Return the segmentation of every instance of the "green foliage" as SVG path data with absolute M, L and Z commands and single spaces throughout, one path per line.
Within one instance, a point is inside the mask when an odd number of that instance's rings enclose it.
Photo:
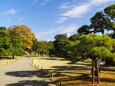
M 66 47 L 65 45 L 70 43 L 71 42 L 67 39 L 62 39 L 64 40 L 60 39 L 62 40 L 55 40 L 54 43 L 54 47 L 56 56 L 63 57 L 64 57 L 64 54 L 66 53 L 64 53 L 66 50 L 65 46 Z
M 63 54 L 64 50 L 63 52 L 64 48 L 64 45 L 68 42 L 67 35 L 68 34 L 58 34 L 55 36 L 54 47 L 56 56 L 63 57 Z
M 111 38 L 107 35 L 103 34 L 105 35 L 101 36 L 94 34 L 82 35 L 77 34 L 73 35 L 67 39 L 55 40 L 54 43 L 54 47 L 56 54 L 56 56 L 62 57 L 67 59 L 71 61 L 73 63 L 75 63 L 77 61 L 84 60 L 90 58 L 101 58 L 105 59 L 105 60 L 109 58 L 112 59 L 114 56 L 112 52 L 114 52 L 115 47 L 113 47 L 113 46 L 115 42 L 115 40 Z
M 42 55 L 45 54 L 47 55 L 49 52 L 47 49 L 48 49 L 48 43 L 45 41 L 38 41 L 38 45 L 37 48 L 38 46 L 37 52 Z
M 113 54 L 106 48 L 102 46 L 103 47 L 95 47 L 89 51 L 89 52 L 92 57 L 90 58 L 101 58 L 105 59 L 111 57 L 113 57 Z
M 79 34 L 74 34 L 68 38 L 70 39 L 68 40 L 73 41 L 79 40 L 83 37 Z
M 68 43 L 66 46 L 65 44 L 66 48 L 65 46 L 66 50 L 66 51 L 64 55 L 66 59 L 70 60 L 72 62 L 70 63 L 75 63 L 76 61 L 80 61 L 81 59 L 81 53 L 79 51 L 79 45 L 80 41 L 76 40 L 78 41 Z
M 109 6 L 104 9 L 104 11 L 111 19 L 115 20 L 115 4 L 113 4 Z
M 104 34 L 105 30 L 109 30 L 107 31 L 112 30 L 115 32 L 115 21 L 114 23 L 115 19 L 115 4 L 113 4 L 109 6 L 104 9 L 105 14 L 102 12 L 97 12 L 90 20 L 91 24 L 89 25 L 84 25 L 80 27 L 77 31 L 79 34 L 83 34 L 83 35 L 91 33 L 95 33 L 102 32 L 100 33 Z M 114 34 L 111 34 L 112 37 L 114 37 Z
M 90 26 L 86 25 L 81 26 L 77 31 L 79 34 L 85 34 L 83 35 L 91 33 L 90 28 Z
M 24 53 L 24 45 L 23 45 L 22 41 L 19 36 L 14 36 L 11 34 L 9 32 L 5 27 L 0 27 L 0 56 L 4 56 L 13 55 L 22 55 L 20 54 Z
M 54 43 L 53 41 L 49 41 L 48 44 L 49 56 L 55 56 Z
M 35 40 L 33 44 L 32 51 L 34 51 L 36 55 L 36 53 L 37 53 L 42 56 L 45 55 L 49 55 L 49 50 L 50 52 L 53 48 L 53 43 L 52 42 L 42 41 Z
M 56 40 L 60 40 L 67 39 L 67 34 L 58 34 L 54 37 L 55 39 Z
M 8 52 L 10 48 L 10 40 L 9 33 L 6 29 L 5 27 L 0 27 L 0 56 L 5 56 L 9 54 L 9 52 Z
M 90 19 L 91 21 L 91 25 L 90 25 L 93 30 L 94 28 L 93 32 L 94 30 L 94 33 L 99 32 L 101 32 L 103 35 L 104 33 L 105 28 L 107 30 L 111 29 L 111 24 L 110 19 L 103 14 L 103 12 L 98 12 Z
M 11 44 L 10 51 L 13 56 L 16 55 L 22 55 L 24 52 L 25 47 L 20 37 L 18 36 L 11 36 Z
M 92 56 L 92 54 L 88 52 L 91 51 L 93 48 L 98 47 L 103 47 L 107 49 L 107 50 L 111 52 L 112 48 L 113 48 L 112 45 L 114 44 L 114 40 L 112 39 L 108 36 L 107 35 L 99 36 L 95 34 L 89 34 L 85 36 L 81 39 L 80 43 L 79 47 L 80 46 L 79 50 L 80 48 L 80 52 L 84 53 L 81 55 L 84 55 L 90 57 Z
M 32 48 L 32 52 L 33 50 L 36 54 L 37 53 L 38 45 L 38 40 L 36 40 L 38 39 L 34 40 Z

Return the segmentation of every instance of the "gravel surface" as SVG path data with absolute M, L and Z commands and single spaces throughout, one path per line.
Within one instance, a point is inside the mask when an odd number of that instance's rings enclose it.
M 16 62 L 12 64 L 10 64 L 6 66 L 1 66 L 0 69 L 0 86 L 48 86 L 47 82 L 42 80 L 42 78 L 38 77 L 37 77 L 36 73 L 37 75 L 37 70 L 32 67 L 31 64 L 31 59 L 26 57 L 22 60 L 17 62 Z

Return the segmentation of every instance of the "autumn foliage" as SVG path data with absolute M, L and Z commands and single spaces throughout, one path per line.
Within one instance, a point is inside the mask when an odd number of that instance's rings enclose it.
M 10 33 L 14 35 L 18 35 L 22 40 L 27 49 L 31 49 L 33 44 L 33 42 L 36 38 L 35 35 L 28 26 L 24 25 L 20 25 L 22 26 L 18 26 L 10 27 L 9 29 Z

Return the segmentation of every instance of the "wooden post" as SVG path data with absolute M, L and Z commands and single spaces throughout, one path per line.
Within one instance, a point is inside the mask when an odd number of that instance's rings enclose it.
M 99 71 L 99 60 L 97 58 L 96 63 L 96 65 L 97 69 L 96 67 L 97 73 L 97 80 L 99 84 L 100 82 Z
M 53 82 L 53 73 L 51 73 L 51 79 Z
M 95 78 L 94 79 L 95 67 L 95 59 L 92 59 L 92 84 L 94 84 Z
M 61 86 L 61 80 L 59 80 L 59 86 Z

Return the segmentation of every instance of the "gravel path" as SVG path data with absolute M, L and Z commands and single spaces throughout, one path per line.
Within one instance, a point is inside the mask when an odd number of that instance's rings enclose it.
M 0 67 L 0 86 L 48 86 L 47 82 L 42 80 L 42 78 L 38 77 L 37 74 L 38 73 L 36 69 L 32 68 L 31 63 L 31 59 L 26 57 L 24 59 L 15 63 L 5 66 Z

